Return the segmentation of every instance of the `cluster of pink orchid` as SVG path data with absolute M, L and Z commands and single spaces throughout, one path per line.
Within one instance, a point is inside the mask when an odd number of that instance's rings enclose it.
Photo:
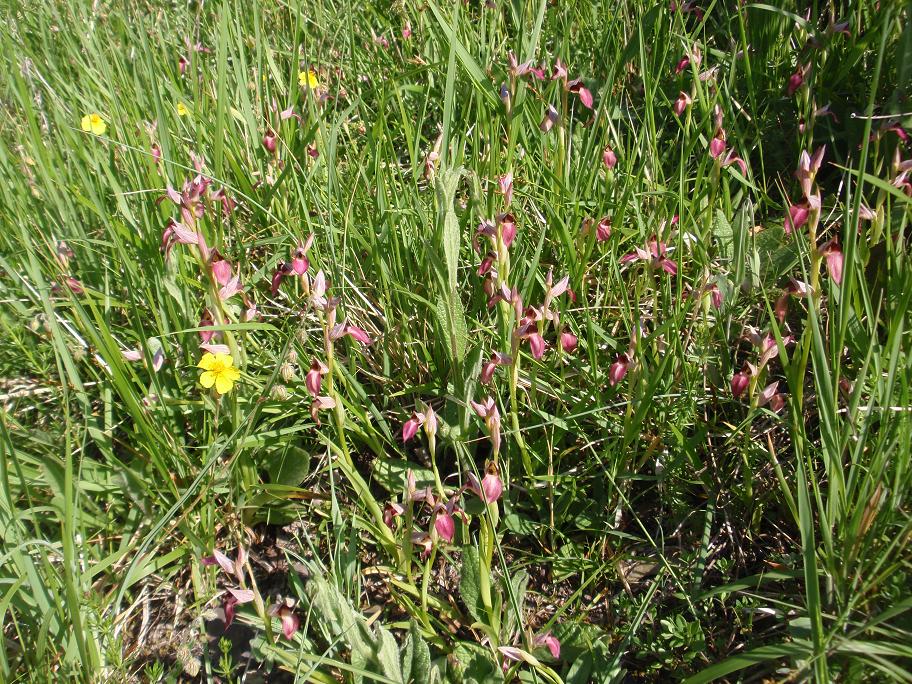
M 279 618 L 284 636 L 290 640 L 299 628 L 300 620 L 294 610 L 295 601 L 289 597 L 283 598 L 279 597 L 264 611 L 264 603 L 258 591 L 252 570 L 249 565 L 247 551 L 240 545 L 237 550 L 236 557 L 233 561 L 224 553 L 215 548 L 212 556 L 203 557 L 200 562 L 205 566 L 218 565 L 224 574 L 231 579 L 232 586 L 226 587 L 222 604 L 225 630 L 229 628 L 235 618 L 237 606 L 253 602 L 261 619 L 267 616 Z
M 62 240 L 56 240 L 55 250 L 53 255 L 63 274 L 61 277 L 64 285 L 75 295 L 80 295 L 84 293 L 84 288 L 81 282 L 70 273 L 70 263 L 74 258 L 74 253 L 67 243 Z M 51 289 L 55 294 L 59 292 L 60 287 L 56 281 L 51 283 Z
M 312 397 L 311 414 L 313 420 L 320 426 L 319 411 L 334 409 L 338 404 L 332 393 L 321 394 L 323 378 L 332 373 L 334 354 L 334 343 L 347 335 L 366 347 L 373 343 L 365 330 L 350 323 L 347 319 L 341 322 L 336 322 L 337 308 L 341 301 L 339 297 L 329 296 L 326 278 L 322 270 L 317 273 L 311 281 L 308 275 L 309 265 L 306 253 L 313 239 L 311 235 L 305 243 L 299 243 L 293 254 L 292 262 L 279 264 L 272 281 L 273 292 L 277 292 L 283 278 L 289 275 L 299 276 L 312 308 L 317 314 L 324 331 L 324 351 L 326 355 L 326 362 L 314 357 L 305 378 L 305 387 Z
M 559 83 L 562 95 L 562 100 L 566 112 L 566 94 L 573 94 L 577 95 L 581 104 L 590 111 L 593 107 L 593 95 L 585 86 L 581 78 L 570 78 L 568 70 L 558 57 L 548 76 L 549 67 L 544 63 L 536 64 L 531 60 L 520 64 L 514 53 L 510 52 L 508 56 L 508 81 L 501 84 L 500 89 L 500 97 L 508 114 L 512 113 L 512 103 L 516 95 L 519 81 L 524 78 L 543 82 L 548 80 Z M 542 132 L 547 133 L 562 119 L 559 111 L 554 105 L 549 103 L 539 127 Z
M 651 270 L 661 270 L 670 275 L 676 275 L 678 270 L 677 263 L 667 257 L 669 247 L 665 242 L 661 242 L 657 236 L 653 235 L 647 240 L 645 249 L 638 246 L 631 252 L 624 254 L 620 259 L 620 264 L 623 265 L 637 261 L 644 261 Z M 672 226 L 677 222 L 677 215 L 672 219 Z
M 733 375 L 731 382 L 731 390 L 734 397 L 738 398 L 747 391 L 753 405 L 761 408 L 768 403 L 772 411 L 777 412 L 781 410 L 785 404 L 786 395 L 778 392 L 779 380 L 767 384 L 760 392 L 755 392 L 765 368 L 770 361 L 778 356 L 780 348 L 774 336 L 769 333 L 762 335 L 755 328 L 748 326 L 745 331 L 744 338 L 750 341 L 759 351 L 759 357 L 756 366 L 746 360 L 741 369 Z M 787 335 L 780 339 L 783 347 L 794 342 L 794 336 Z
M 392 530 L 396 529 L 395 520 L 404 515 L 409 522 L 415 519 L 414 505 L 423 503 L 429 514 L 428 530 L 405 530 L 409 535 L 409 541 L 412 546 L 421 549 L 421 560 L 426 560 L 441 541 L 448 544 L 454 541 L 456 529 L 455 520 L 457 516 L 468 526 L 470 519 L 460 504 L 463 494 L 470 490 L 486 504 L 495 504 L 503 493 L 503 484 L 496 465 L 491 461 L 487 467 L 484 477 L 480 480 L 472 473 L 467 474 L 465 484 L 458 489 L 449 493 L 438 483 L 437 493 L 429 486 L 418 490 L 414 473 L 410 469 L 407 474 L 406 490 L 403 502 L 393 501 L 387 503 L 384 509 L 383 518 L 386 525 Z M 425 423 L 425 429 L 431 440 L 434 434 Z
M 743 176 L 747 176 L 747 165 L 745 161 L 734 154 L 734 149 L 728 148 L 726 131 L 723 125 L 723 115 L 721 107 L 717 104 L 714 109 L 715 133 L 709 144 L 709 153 L 713 160 L 723 169 L 735 163 L 739 168 Z
M 179 219 L 170 218 L 162 235 L 161 249 L 167 262 L 175 245 L 186 245 L 192 247 L 198 262 L 209 283 L 212 295 L 209 307 L 204 308 L 199 325 L 201 329 L 228 322 L 228 312 L 224 304 L 237 295 L 241 295 L 242 305 L 239 320 L 246 322 L 254 320 L 258 314 L 256 305 L 243 288 L 238 274 L 229 260 L 222 256 L 218 249 L 208 247 L 200 221 L 207 215 L 227 217 L 236 209 L 236 202 L 221 188 L 216 190 L 211 187 L 212 180 L 203 172 L 204 164 L 203 158 L 193 154 L 193 160 L 197 175 L 184 183 L 179 193 L 169 183 L 166 188 L 166 194 L 159 198 L 158 203 L 168 199 L 179 208 Z M 213 353 L 230 353 L 226 345 L 212 343 L 213 338 L 220 334 L 215 331 L 202 330 L 200 334 L 203 349 Z

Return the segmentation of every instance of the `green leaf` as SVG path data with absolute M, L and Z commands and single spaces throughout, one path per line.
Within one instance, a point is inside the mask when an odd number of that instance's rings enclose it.
M 717 209 L 715 213 L 713 224 L 713 234 L 719 245 L 721 255 L 730 261 L 734 255 L 734 232 L 731 224 L 725 214 L 721 209 Z
M 412 470 L 416 483 L 416 488 L 421 489 L 434 485 L 433 471 L 403 459 L 397 459 L 377 458 L 372 461 L 371 467 L 374 480 L 389 492 L 395 495 L 405 491 L 408 471 Z
M 270 483 L 296 487 L 306 478 L 310 471 L 310 457 L 302 448 L 290 444 L 288 447 L 269 454 L 264 458 L 263 467 L 269 477 Z
M 490 106 L 495 107 L 500 107 L 500 103 L 494 91 L 490 86 L 489 81 L 481 67 L 460 41 L 453 28 L 436 4 L 431 0 L 428 4 L 434 16 L 455 52 L 457 57 L 463 66 L 479 92 L 487 99 Z
M 468 332 L 467 325 L 461 303 L 454 292 L 449 297 L 439 296 L 436 303 L 435 312 L 442 333 L 447 341 L 447 350 L 452 361 L 460 361 L 464 358 L 467 346 Z
M 462 566 L 459 585 L 461 598 L 472 618 L 477 622 L 484 622 L 486 618 L 485 609 L 480 595 L 479 554 L 477 547 L 468 545 L 463 547 L 462 554 Z
M 520 569 L 510 576 L 510 582 L 512 589 L 512 593 L 516 600 L 516 604 L 521 612 L 523 608 L 529 580 L 528 572 L 524 569 Z M 505 606 L 506 617 L 505 622 L 505 633 L 511 633 L 521 628 L 522 624 L 522 616 L 516 614 L 512 601 L 507 600 Z
M 380 675 L 394 682 L 405 684 L 400 667 L 399 652 L 394 638 L 388 630 L 379 625 L 373 632 L 363 617 L 353 608 L 348 600 L 337 587 L 321 577 L 313 576 L 307 585 L 310 593 L 312 610 L 321 617 L 320 626 L 330 632 L 329 636 L 332 641 L 341 641 L 347 645 L 351 653 L 351 662 L 353 666 L 370 673 Z M 360 681 L 362 675 L 356 674 L 353 679 Z
M 416 621 L 412 619 L 402 652 L 402 663 L 401 667 L 404 681 L 419 684 L 432 681 L 431 677 L 432 665 L 429 647 L 420 632 Z
M 444 255 L 447 272 L 447 282 L 450 293 L 455 293 L 457 289 L 457 279 L 459 262 L 460 244 L 460 234 L 458 220 L 452 209 L 448 209 L 443 220 L 443 225 L 442 238 Z
M 473 680 L 481 684 L 500 684 L 504 681 L 502 672 L 492 656 L 491 652 L 473 643 L 461 642 L 454 649 L 451 663 L 453 667 L 450 673 L 450 680 L 455 684 L 459 684 Z

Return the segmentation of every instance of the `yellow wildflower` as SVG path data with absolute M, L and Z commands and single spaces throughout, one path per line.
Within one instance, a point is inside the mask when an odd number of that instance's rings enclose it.
M 98 113 L 91 113 L 82 117 L 81 122 L 81 127 L 83 131 L 90 132 L 96 135 L 103 135 L 106 131 L 106 123 Z
M 216 391 L 220 394 L 226 394 L 233 388 L 234 382 L 240 378 L 240 372 L 233 367 L 233 359 L 230 354 L 206 352 L 197 366 L 205 371 L 200 375 L 200 383 L 205 388 L 211 388 L 214 384 Z
M 299 86 L 308 88 L 312 90 L 318 88 L 320 84 L 316 72 L 310 68 L 310 70 L 299 72 Z
M 182 102 L 178 102 L 176 106 L 176 111 L 179 116 L 185 116 L 189 114 L 189 110 Z

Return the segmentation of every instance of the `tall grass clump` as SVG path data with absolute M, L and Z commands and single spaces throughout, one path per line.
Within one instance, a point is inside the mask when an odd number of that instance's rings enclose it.
M 1 9 L 0 226 L 0 600 L 2 681 L 603 682 L 912 681 L 912 509 L 909 219 L 912 215 L 912 16 L 901 2 L 657 3 L 442 2 L 97 2 L 9 0 Z

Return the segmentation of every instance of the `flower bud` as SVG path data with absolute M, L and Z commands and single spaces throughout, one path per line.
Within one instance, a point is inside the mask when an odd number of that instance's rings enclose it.
M 276 137 L 273 131 L 268 130 L 265 134 L 262 140 L 263 147 L 271 154 L 275 153 L 277 148 L 277 144 Z

